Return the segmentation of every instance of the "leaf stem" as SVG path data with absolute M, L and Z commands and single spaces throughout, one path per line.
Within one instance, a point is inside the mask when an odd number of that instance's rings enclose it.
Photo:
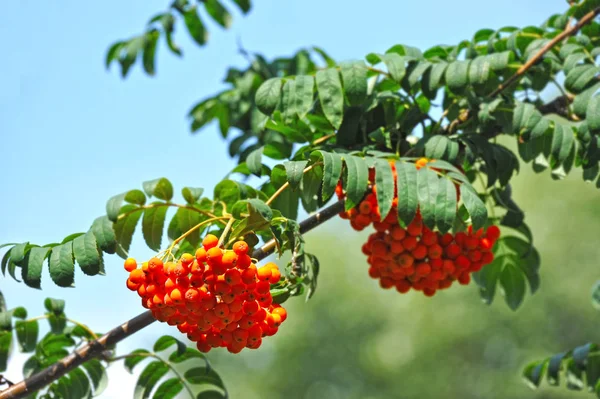
M 138 211 L 143 210 L 151 209 L 161 207 L 174 207 L 184 209 L 186 209 L 200 213 L 208 217 L 214 218 L 218 217 L 210 212 L 202 210 L 196 208 L 192 206 L 173 203 L 169 203 L 165 202 L 166 203 L 157 203 L 138 207 L 132 210 L 119 215 L 116 220 L 120 220 Z
M 287 181 L 266 201 L 266 205 L 270 205 L 286 188 L 290 186 L 289 181 Z M 322 163 L 321 162 L 317 162 L 305 168 L 302 173 L 305 174 L 316 166 L 322 165 Z
M 163 256 L 163 260 L 167 256 L 172 256 L 172 251 L 175 246 L 189 235 L 204 225 L 215 222 L 220 220 L 231 219 L 231 216 L 223 216 L 221 217 L 213 217 L 199 223 L 191 228 L 173 241 Z
M 225 227 L 219 239 L 217 246 L 220 247 L 222 246 L 224 241 L 228 235 L 234 222 L 235 222 L 235 218 L 231 217 L 230 218 Z

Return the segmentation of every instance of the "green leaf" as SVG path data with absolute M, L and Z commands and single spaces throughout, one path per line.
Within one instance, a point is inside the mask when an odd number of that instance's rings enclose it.
M 295 190 L 299 186 L 303 176 L 303 171 L 307 164 L 307 161 L 289 161 L 284 163 L 284 165 L 287 177 L 287 181 L 289 182 L 291 188 Z
M 132 240 L 135 229 L 145 209 L 140 208 L 137 211 L 135 206 L 131 206 L 127 209 L 123 209 L 124 212 L 131 212 L 126 216 L 117 221 L 114 225 L 115 236 L 118 244 L 117 247 L 117 253 L 124 259 L 128 257 L 128 253 Z M 94 261 L 93 266 L 89 271 L 93 273 L 97 273 L 95 270 L 100 267 L 102 261 L 99 255 L 98 259 Z M 88 246 L 91 255 L 92 248 L 92 244 L 91 241 Z M 81 268 L 88 274 L 84 268 Z
M 153 349 L 154 352 L 160 352 L 165 350 L 171 346 L 175 344 L 177 345 L 177 353 L 180 355 L 184 353 L 187 347 L 184 343 L 171 336 L 166 335 L 159 338 L 155 343 Z
M 52 248 L 52 251 L 50 255 L 49 262 L 50 275 L 55 284 L 61 287 L 70 287 L 74 286 L 74 260 L 72 243 L 70 242 Z
M 303 118 L 311 109 L 313 107 L 314 99 L 314 93 L 315 79 L 311 76 L 300 75 L 295 77 L 295 83 L 294 102 L 295 110 L 299 118 Z
M 512 310 L 516 310 L 522 303 L 525 295 L 526 288 L 525 279 L 522 272 L 518 268 L 510 264 L 506 264 L 500 275 L 500 280 L 499 280 L 505 296 L 505 301 Z
M 415 217 L 418 205 L 418 201 L 417 184 L 418 180 L 417 169 L 413 163 L 403 162 L 396 162 L 397 180 L 398 208 L 398 219 L 405 225 L 410 224 Z
M 1 291 L 0 292 L 0 314 L 1 312 L 5 312 L 7 311 L 6 302 L 5 298 Z
M 454 61 L 448 65 L 445 74 L 445 80 L 449 89 L 454 92 L 459 92 L 467 86 L 469 79 L 469 71 L 470 61 Z
M 446 69 L 447 69 L 448 63 L 444 62 L 439 62 L 434 64 L 424 73 L 421 85 L 423 93 L 429 98 L 432 99 L 436 97 L 438 90 L 442 85 Z
M 15 324 L 15 328 L 21 352 L 31 352 L 35 350 L 37 344 L 39 329 L 38 321 L 34 320 L 32 321 L 17 321 Z
M 149 398 L 154 387 L 161 378 L 169 372 L 169 367 L 161 361 L 153 361 L 147 365 L 138 378 L 134 391 L 134 399 L 144 399 Z
M 140 190 L 135 189 L 124 193 L 114 196 L 108 200 L 106 207 L 107 217 L 113 222 L 117 221 L 118 217 L 121 212 L 123 201 L 132 204 L 140 205 L 144 205 L 146 201 L 146 197 L 144 193 Z
M 586 120 L 589 128 L 591 132 L 597 133 L 600 129 L 600 95 L 594 95 L 591 99 L 587 105 L 586 112 Z
M 121 67 L 121 73 L 122 77 L 126 77 L 131 67 L 135 62 L 139 53 L 143 49 L 146 39 L 145 35 L 140 35 L 142 36 L 135 37 L 128 41 L 124 43 L 124 48 L 125 52 L 119 60 Z
M 33 288 L 40 288 L 43 265 L 44 260 L 46 259 L 51 248 L 45 247 L 34 247 L 27 253 L 25 261 L 22 267 L 22 278 L 26 285 Z
M 350 209 L 358 205 L 363 198 L 366 192 L 368 183 L 368 173 L 369 169 L 364 159 L 354 156 L 345 156 L 346 172 L 347 170 L 344 188 L 346 191 L 347 200 L 345 205 L 346 209 Z
M 111 45 L 109 49 L 106 54 L 105 63 L 106 68 L 108 69 L 113 61 L 119 59 L 119 56 L 126 43 L 125 41 L 118 41 Z
M 63 314 L 65 305 L 65 301 L 63 300 L 51 298 L 46 298 L 44 302 L 44 305 L 47 311 L 50 312 L 55 315 L 59 315 Z
M 12 342 L 12 331 L 0 331 L 0 372 L 4 372 L 7 367 L 8 358 L 10 354 Z
M 339 154 L 322 151 L 316 152 L 321 155 L 323 159 L 323 180 L 321 193 L 323 203 L 330 199 L 333 194 L 342 174 L 343 164 L 342 158 Z
M 600 310 L 600 281 L 597 281 L 592 290 L 592 294 L 591 297 L 593 306 L 597 309 Z
M 396 82 L 400 84 L 406 74 L 406 58 L 401 56 L 396 53 L 390 53 L 379 56 L 386 66 L 391 76 Z
M 193 4 L 188 10 L 183 13 L 184 21 L 189 33 L 196 43 L 202 46 L 205 44 L 208 38 L 208 33 L 197 12 L 197 6 Z
M 195 367 L 197 368 L 188 369 L 184 374 L 184 378 L 191 383 L 197 385 L 212 385 L 220 388 L 225 389 L 223 382 L 219 375 L 213 370 L 206 367 Z
M 197 395 L 196 399 L 227 399 L 227 396 L 220 392 L 215 390 L 206 390 L 201 392 Z
M 479 56 L 473 60 L 469 68 L 468 76 L 470 84 L 479 85 L 483 85 L 487 83 L 490 78 L 491 66 L 491 62 L 487 56 Z
M 202 195 L 204 191 L 204 188 L 184 187 L 182 190 L 182 195 L 188 204 L 192 205 L 198 201 Z
M 455 184 L 450 179 L 442 177 L 438 182 L 437 197 L 435 201 L 435 221 L 438 228 L 442 233 L 448 232 L 452 227 L 456 218 L 457 208 L 457 196 Z
M 339 72 L 334 68 L 329 68 L 331 69 L 317 71 L 316 78 L 318 93 L 322 109 L 324 114 L 333 127 L 339 129 L 342 123 L 344 107 L 343 92 Z
M 253 151 L 248 155 L 246 159 L 246 163 L 251 173 L 259 177 L 261 176 L 262 168 L 262 156 L 264 147 L 261 146 Z
M 263 83 L 257 90 L 255 97 L 256 105 L 261 112 L 267 115 L 271 115 L 276 108 L 279 102 L 280 97 L 283 84 L 283 80 L 280 78 L 270 78 Z
M 153 196 L 159 199 L 166 201 L 170 201 L 173 196 L 173 187 L 171 183 L 168 179 L 164 178 L 160 178 L 154 180 L 143 182 L 143 188 L 146 193 L 149 197 Z
M 107 373 L 105 368 L 99 360 L 95 359 L 90 359 L 82 364 L 82 366 L 86 371 L 88 376 L 92 383 L 94 391 L 94 396 L 98 396 L 104 391 L 108 384 L 108 378 Z
M 91 276 L 99 273 L 101 268 L 102 262 L 101 254 L 98 248 L 98 244 L 93 233 L 89 232 L 84 235 L 77 238 L 73 241 L 73 251 L 75 259 L 84 273 Z M 115 230 L 117 230 L 119 223 L 116 223 Z
M 550 164 L 554 166 L 562 164 L 565 161 L 572 149 L 575 140 L 573 132 L 571 127 L 563 125 L 559 123 L 555 123 L 555 127 L 552 139 L 551 148 L 551 152 L 552 158 L 555 162 Z
M 375 175 L 376 193 L 378 205 L 382 221 L 387 216 L 391 209 L 394 197 L 395 187 L 395 183 L 391 166 L 388 160 L 378 158 L 375 161 Z
M 366 100 L 367 94 L 367 69 L 365 63 L 362 61 L 354 61 L 356 62 L 341 63 L 341 72 L 345 94 L 350 105 L 361 105 Z
M 176 363 L 180 363 L 190 359 L 202 359 L 206 362 L 207 360 L 204 354 L 195 349 L 189 348 L 191 347 L 186 347 L 184 352 L 180 354 L 178 350 L 174 352 L 169 356 L 169 362 Z
M 11 250 L 10 252 L 10 256 L 11 262 L 17 265 L 21 265 L 24 260 L 28 250 L 30 249 L 29 244 L 29 242 L 25 242 L 14 246 Z
M 439 135 L 434 135 L 429 138 L 425 144 L 425 157 L 432 159 L 441 159 L 446 160 L 450 162 L 454 162 L 458 154 L 459 148 L 458 143 L 450 139 L 445 136 Z
M 573 67 L 566 75 L 564 85 L 567 90 L 573 93 L 577 94 L 585 90 L 591 82 L 593 82 L 600 71 L 600 68 L 593 65 L 587 64 L 579 65 Z
M 474 230 L 477 230 L 485 225 L 488 216 L 487 211 L 486 205 L 484 203 L 479 197 L 473 188 L 463 183 L 460 187 L 460 193 L 462 201 L 470 215 Z
M 159 206 L 146 209 L 143 215 L 142 222 L 142 230 L 144 239 L 149 248 L 155 251 L 159 251 L 161 247 L 163 233 L 166 215 L 168 208 L 165 206 Z M 159 202 L 155 202 L 150 205 L 158 204 L 162 204 Z
M 145 354 L 149 354 L 149 351 L 142 349 L 139 349 L 132 351 L 124 361 L 124 365 L 125 369 L 131 373 L 133 373 L 133 370 L 136 365 L 149 358 L 148 356 L 145 356 Z
M 242 13 L 247 13 L 249 12 L 251 8 L 251 4 L 250 0 L 233 0 L 235 4 L 237 4 L 239 8 L 244 12 Z
M 161 383 L 156 391 L 153 396 L 154 399 L 172 399 L 176 397 L 183 389 L 183 383 L 177 378 L 170 378 Z
M 297 113 L 296 108 L 296 83 L 294 79 L 290 79 L 285 82 L 283 88 L 281 102 L 281 109 L 283 120 L 286 124 L 291 124 L 294 118 Z
M 109 220 L 107 216 L 103 216 L 96 219 L 91 226 L 90 230 L 94 235 L 99 246 L 103 251 L 109 254 L 115 254 L 117 245 L 115 233 L 113 229 L 113 223 Z
M 232 19 L 231 15 L 223 5 L 217 0 L 205 0 L 204 3 L 207 13 L 220 25 L 227 30 L 230 27 Z
M 160 35 L 158 31 L 154 30 L 145 34 L 145 40 L 143 50 L 143 67 L 147 74 L 151 75 L 151 76 L 155 74 L 155 59 L 157 43 Z
M 420 211 L 424 224 L 431 229 L 434 229 L 436 218 L 436 202 L 438 194 L 439 179 L 436 173 L 432 170 L 428 168 L 422 168 L 416 173 L 418 174 L 417 193 Z

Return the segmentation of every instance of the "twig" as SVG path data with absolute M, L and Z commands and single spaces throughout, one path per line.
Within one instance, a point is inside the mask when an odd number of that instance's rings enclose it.
M 41 389 L 87 361 L 97 357 L 101 357 L 108 347 L 114 345 L 144 328 L 156 321 L 150 311 L 146 311 L 110 331 L 98 339 L 91 341 L 82 347 L 51 366 L 16 384 L 12 384 L 6 389 L 0 392 L 0 399 L 15 399 L 22 398 Z M 310 231 L 331 218 L 344 209 L 344 201 L 342 200 L 313 215 L 300 223 L 300 232 L 304 233 Z M 262 260 L 272 253 L 276 245 L 276 240 L 272 239 L 253 252 L 252 259 Z

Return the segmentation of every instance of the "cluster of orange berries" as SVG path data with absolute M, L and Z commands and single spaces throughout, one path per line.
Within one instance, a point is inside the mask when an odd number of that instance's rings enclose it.
M 373 168 L 369 172 L 369 178 L 372 188 L 358 206 L 339 214 L 344 219 L 349 219 L 353 229 L 361 231 L 372 224 L 377 232 L 371 234 L 362 248 L 363 253 L 368 256 L 369 274 L 373 279 L 378 279 L 382 288 L 388 289 L 394 287 L 401 293 L 406 293 L 412 288 L 431 297 L 439 290 L 448 288 L 456 281 L 464 285 L 469 284 L 471 279 L 470 275 L 493 261 L 494 257 L 491 251 L 500 234 L 498 227 L 490 226 L 485 232 L 481 229 L 474 233 L 470 226 L 468 231 L 454 234 L 435 232 L 423 225 L 421 216 L 418 210 L 414 220 L 404 229 L 399 225 L 397 211 L 398 199 L 396 186 L 392 206 L 388 215 L 381 222 L 381 215 L 377 202 L 375 179 L 375 172 Z M 414 162 L 417 169 L 424 167 L 429 162 L 425 157 Z M 343 186 L 339 183 L 335 192 L 340 199 L 344 197 Z M 394 178 L 396 182 L 396 169 L 394 163 L 390 162 Z M 457 186 L 457 198 L 460 192 Z
M 396 221 L 396 211 L 392 210 L 386 220 L 374 223 L 376 232 L 371 234 L 362 248 L 363 253 L 368 256 L 369 274 L 373 279 L 379 279 L 380 286 L 385 289 L 395 287 L 398 292 L 405 293 L 412 289 L 423 292 L 427 296 L 432 296 L 439 290 L 448 288 L 456 281 L 466 286 L 471 280 L 470 275 L 493 261 L 494 257 L 491 251 L 501 231 L 495 226 L 473 232 L 470 227 L 467 232 L 459 232 L 455 234 L 435 232 L 423 225 L 420 213 L 404 230 Z
M 154 317 L 159 321 L 174 325 L 192 341 L 197 343 L 197 348 L 205 353 L 216 347 L 225 347 L 232 353 L 239 353 L 243 348 L 258 349 L 264 337 L 274 335 L 287 316 L 286 310 L 278 304 L 274 304 L 270 291 L 270 286 L 280 281 L 281 274 L 276 264 L 270 262 L 258 269 L 248 254 L 249 248 L 245 241 L 237 241 L 230 250 L 219 249 L 217 236 L 208 233 L 195 255 L 184 253 L 177 262 L 165 262 L 155 257 L 138 268 L 135 259 L 130 258 L 125 261 L 125 268 L 129 273 L 127 288 L 137 292 L 142 299 L 142 306 L 151 310 Z

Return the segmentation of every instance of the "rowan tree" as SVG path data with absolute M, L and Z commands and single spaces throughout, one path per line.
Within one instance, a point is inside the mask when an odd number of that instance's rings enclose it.
M 491 304 L 499 291 L 510 309 L 517 311 L 529 291 L 532 296 L 539 289 L 541 259 L 526 221 L 526 214 L 513 199 L 511 181 L 523 163 L 560 181 L 575 168 L 583 169 L 583 180 L 600 187 L 598 135 L 600 128 L 599 68 L 595 63 L 600 52 L 600 0 L 571 1 L 564 13 L 550 16 L 541 26 L 477 30 L 469 41 L 423 49 L 397 44 L 383 53 L 370 53 L 358 61 L 338 62 L 317 46 L 272 60 L 245 51 L 248 67 L 228 69 L 225 82 L 229 87 L 194 105 L 189 113 L 191 130 L 196 132 L 215 120 L 237 166 L 209 193 L 198 187 L 200 180 L 178 190 L 163 176 L 109 198 L 104 212 L 85 230 L 50 244 L 4 243 L 1 272 L 24 284 L 23 290 L 40 288 L 42 272 L 46 264 L 53 284 L 67 288 L 75 285 L 75 263 L 85 275 L 105 275 L 105 262 L 114 262 L 113 254 L 123 258 L 123 288 L 140 297 L 140 315 L 103 334 L 66 316 L 63 300 L 47 298 L 43 315 L 31 317 L 22 306 L 9 309 L 0 293 L 0 372 L 7 370 L 13 345 L 30 356 L 23 369 L 24 381 L 14 383 L 0 376 L 0 398 L 82 398 L 100 395 L 108 382 L 105 367 L 121 360 L 127 369 L 142 368 L 133 394 L 135 398 L 172 398 L 180 394 L 200 398 L 228 398 L 226 386 L 209 361 L 209 351 L 260 350 L 262 341 L 285 333 L 285 302 L 295 297 L 311 298 L 317 290 L 319 255 L 305 246 L 304 234 L 337 216 L 349 220 L 348 229 L 372 232 L 362 248 L 365 258 L 354 263 L 383 288 L 396 291 L 397 301 L 418 291 L 428 297 L 474 282 L 484 302 Z M 226 29 L 232 21 L 227 6 L 250 11 L 250 0 L 174 1 L 165 12 L 151 18 L 143 34 L 112 44 L 106 54 L 106 65 L 119 67 L 123 78 L 131 74 L 137 61 L 148 76 L 155 73 L 155 55 L 161 39 L 175 56 L 183 53 L 172 37 L 176 27 L 186 30 L 200 47 L 207 44 L 207 31 L 197 8 Z M 590 343 L 527 365 L 522 375 L 535 388 L 545 380 L 556 386 L 564 375 L 568 389 L 586 389 L 600 397 L 600 363 L 597 344 Z M 116 356 L 116 344 L 158 320 L 179 330 L 157 339 L 154 347 Z M 146 245 L 157 254 L 150 259 L 137 259 L 129 250 L 138 224 Z M 262 262 L 271 253 L 291 257 L 285 266 Z M 555 86 L 561 94 L 548 100 L 541 92 Z M 514 140 L 517 152 L 498 142 L 500 137 Z M 299 222 L 300 207 L 312 216 Z M 177 208 L 168 221 L 167 209 Z M 169 244 L 162 246 L 165 229 Z M 600 303 L 599 288 L 593 298 Z

